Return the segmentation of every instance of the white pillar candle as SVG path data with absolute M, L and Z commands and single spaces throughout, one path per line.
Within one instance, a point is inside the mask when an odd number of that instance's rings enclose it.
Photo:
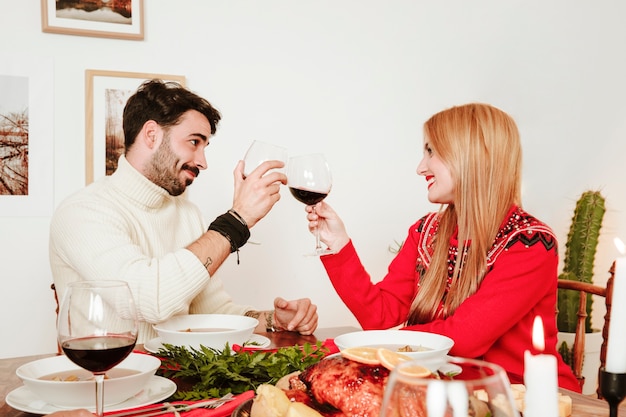
M 525 364 L 524 375 L 524 380 L 526 388 L 524 412 L 524 417 L 559 417 L 558 404 L 558 390 L 557 361 L 555 356 L 546 354 L 533 355 L 527 350 L 524 355 Z M 545 339 L 543 325 L 541 318 L 537 316 L 534 321 L 532 335 L 533 346 L 540 352 L 545 349 Z
M 622 257 L 615 260 L 615 272 L 614 274 L 611 315 L 609 326 L 609 334 L 605 370 L 612 373 L 626 373 L 626 257 Z

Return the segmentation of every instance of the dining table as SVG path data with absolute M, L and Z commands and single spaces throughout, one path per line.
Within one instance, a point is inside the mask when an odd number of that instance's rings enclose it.
M 22 383 L 15 373 L 18 367 L 31 361 L 59 354 L 55 352 L 53 353 L 0 359 L 0 417 L 31 417 L 35 414 L 27 413 L 13 408 L 5 402 L 5 398 L 11 391 L 20 387 Z M 347 326 L 341 327 L 318 328 L 313 335 L 301 335 L 295 332 L 258 332 L 258 334 L 268 338 L 271 343 L 265 349 L 273 349 L 281 347 L 300 345 L 307 343 L 313 344 L 330 340 L 342 334 L 361 330 L 354 327 Z M 572 400 L 572 417 L 602 417 L 609 416 L 609 408 L 607 402 L 590 395 L 585 395 L 564 389 L 560 389 L 561 394 L 569 396 Z M 626 403 L 622 403 L 619 408 L 619 415 L 626 417 Z M 137 345 L 136 350 L 145 352 L 144 345 Z

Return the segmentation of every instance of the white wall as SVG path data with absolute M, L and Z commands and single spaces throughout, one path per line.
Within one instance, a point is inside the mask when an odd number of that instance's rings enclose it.
M 525 154 L 524 207 L 553 227 L 564 244 L 575 200 L 586 188 L 601 189 L 607 198 L 607 211 L 596 266 L 598 281 L 604 282 L 609 265 L 617 254 L 612 238 L 626 239 L 626 198 L 624 191 L 626 144 L 626 64 L 624 55 L 626 3 L 618 0 L 595 2 L 580 0 L 529 1 L 463 0 L 435 1 L 393 0 L 243 1 L 145 0 L 145 41 L 128 41 L 41 33 L 39 1 L 0 1 L 0 52 L 5 60 L 17 54 L 54 58 L 54 119 L 54 205 L 84 185 L 84 70 L 93 69 L 186 75 L 189 88 L 206 97 L 223 112 L 223 121 L 207 153 L 209 168 L 193 185 L 190 196 L 210 219 L 231 207 L 232 170 L 252 139 L 262 139 L 288 147 L 293 155 L 317 150 L 326 153 L 334 172 L 334 188 L 328 200 L 343 216 L 363 260 L 375 279 L 381 278 L 392 256 L 386 249 L 395 240 L 403 240 L 408 226 L 432 207 L 425 198 L 425 181 L 414 172 L 421 155 L 421 125 L 431 114 L 449 106 L 474 101 L 489 102 L 509 112 L 519 122 Z M 219 272 L 239 301 L 269 308 L 273 296 L 310 297 L 320 306 L 320 326 L 357 324 L 333 291 L 318 260 L 301 256 L 315 243 L 307 230 L 303 208 L 284 188 L 281 202 L 253 231 L 253 239 L 261 244 L 244 246 L 238 266 L 233 256 Z M 0 280 L 4 292 L 0 306 L 0 358 L 55 351 L 54 309 L 47 255 L 48 217 L 0 217 Z

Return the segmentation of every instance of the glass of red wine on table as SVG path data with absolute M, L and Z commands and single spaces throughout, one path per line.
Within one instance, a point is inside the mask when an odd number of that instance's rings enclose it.
M 136 310 L 132 294 L 126 282 L 110 280 L 112 281 L 77 281 L 69 284 L 60 307 L 57 326 L 58 341 L 64 353 L 72 362 L 94 374 L 96 387 L 96 416 L 103 417 L 104 383 L 105 373 L 125 359 L 133 350 L 137 341 L 138 325 Z
M 288 186 L 291 193 L 297 200 L 307 205 L 314 205 L 325 199 L 331 190 L 332 182 L 331 171 L 324 155 L 318 153 L 291 157 L 288 162 L 287 169 Z M 322 247 L 320 242 L 319 229 L 316 229 L 316 245 L 315 252 L 309 255 L 316 256 L 334 253 L 330 249 Z

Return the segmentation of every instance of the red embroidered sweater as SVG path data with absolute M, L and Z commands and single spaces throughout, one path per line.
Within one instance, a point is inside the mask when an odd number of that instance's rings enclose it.
M 550 228 L 518 207 L 512 207 L 488 255 L 488 271 L 476 293 L 466 299 L 450 317 L 436 319 L 428 323 L 408 326 L 402 329 L 425 331 L 445 335 L 456 341 L 449 354 L 464 357 L 481 359 L 498 364 L 507 371 L 511 383 L 523 383 L 524 351 L 536 352 L 532 345 L 532 326 L 536 315 L 543 319 L 546 342 L 545 353 L 555 355 L 558 361 L 559 387 L 580 392 L 580 387 L 570 368 L 566 365 L 556 350 L 557 332 L 555 316 L 558 256 L 556 237 Z M 429 268 L 432 253 L 430 246 L 438 225 L 437 213 L 431 213 L 416 222 L 410 229 L 401 249 L 388 268 L 388 272 L 382 281 L 374 284 L 361 262 L 352 243 L 348 243 L 339 253 L 320 257 L 336 291 L 364 329 L 387 329 L 406 322 L 411 304 L 418 290 L 420 270 Z M 458 246 L 454 238 L 450 243 L 451 251 Z

